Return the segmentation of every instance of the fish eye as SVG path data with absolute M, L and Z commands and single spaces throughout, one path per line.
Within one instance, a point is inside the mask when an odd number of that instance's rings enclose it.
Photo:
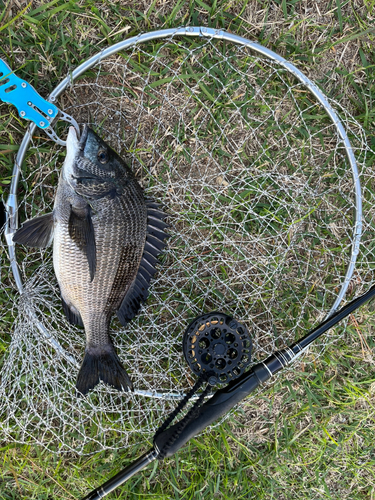
M 97 156 L 98 159 L 100 163 L 105 164 L 108 162 L 109 158 L 108 153 L 106 150 L 102 149 L 98 151 Z

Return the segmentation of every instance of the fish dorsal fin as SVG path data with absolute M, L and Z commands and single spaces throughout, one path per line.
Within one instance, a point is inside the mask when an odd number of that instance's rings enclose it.
M 96 246 L 94 229 L 91 217 L 91 209 L 89 205 L 83 210 L 76 210 L 72 206 L 69 222 L 69 234 L 71 238 L 77 245 L 80 250 L 86 255 L 88 262 L 91 282 L 93 280 L 96 268 Z
M 43 248 L 48 246 L 52 243 L 54 232 L 54 220 L 53 211 L 51 213 L 34 218 L 25 222 L 21 228 L 17 230 L 13 237 L 13 242 L 23 244 L 27 246 Z
M 163 231 L 169 226 L 163 221 L 168 215 L 160 210 L 158 205 L 150 200 L 146 200 L 148 221 L 146 238 L 144 250 L 136 278 L 131 285 L 122 302 L 120 307 L 117 312 L 117 316 L 124 327 L 137 313 L 142 303 L 147 299 L 150 282 L 156 271 L 155 265 L 158 263 L 158 257 L 166 245 L 163 241 L 170 236 Z

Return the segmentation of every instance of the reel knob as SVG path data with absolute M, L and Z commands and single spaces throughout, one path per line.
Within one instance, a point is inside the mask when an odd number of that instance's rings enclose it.
M 183 339 L 183 350 L 186 361 L 193 372 L 198 376 L 205 374 L 209 376 L 208 382 L 211 386 L 220 383 L 226 383 L 239 377 L 251 362 L 252 341 L 246 326 L 226 314 L 219 312 L 213 312 L 195 318 L 186 329 Z

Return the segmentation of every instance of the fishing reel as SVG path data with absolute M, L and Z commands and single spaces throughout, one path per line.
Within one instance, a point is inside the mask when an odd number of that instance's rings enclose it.
M 212 386 L 218 384 L 225 384 L 239 377 L 249 365 L 251 361 L 252 341 L 246 326 L 226 314 L 219 312 L 213 312 L 195 318 L 190 324 L 185 332 L 183 339 L 183 350 L 186 361 L 193 372 L 199 377 L 205 375 L 208 379 L 208 383 Z

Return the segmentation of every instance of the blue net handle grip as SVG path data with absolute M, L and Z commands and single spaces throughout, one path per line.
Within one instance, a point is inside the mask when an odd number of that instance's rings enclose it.
M 51 123 L 59 114 L 59 110 L 56 106 L 42 98 L 32 86 L 28 83 L 16 76 L 8 65 L 0 58 L 0 101 L 14 105 L 17 109 L 21 118 L 27 119 L 33 121 L 36 125 L 42 129 L 47 129 Z

